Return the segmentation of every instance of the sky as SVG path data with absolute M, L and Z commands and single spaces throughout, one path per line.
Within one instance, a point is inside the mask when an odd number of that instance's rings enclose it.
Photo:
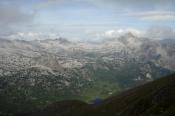
M 86 39 L 92 39 L 101 38 L 101 35 L 118 33 L 123 32 L 121 31 L 131 30 L 135 32 L 147 32 L 147 34 L 151 34 L 157 36 L 165 37 L 169 38 L 174 37 L 175 33 L 175 0 L 0 0 L 0 37 L 4 37 L 23 39 L 30 39 L 37 38 L 35 39 L 48 38 L 55 38 L 60 36 L 68 38 L 73 40 Z

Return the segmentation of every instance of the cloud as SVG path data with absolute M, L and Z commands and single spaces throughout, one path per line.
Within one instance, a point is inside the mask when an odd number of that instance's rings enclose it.
M 147 31 L 145 35 L 146 36 L 153 39 L 175 39 L 175 29 L 167 26 L 153 26 L 151 27 L 147 30 Z
M 31 16 L 31 15 L 23 13 L 19 8 L 11 6 L 7 7 L 5 6 L 1 6 L 0 9 L 0 20 L 1 18 L 0 23 L 2 25 L 10 25 L 22 23 L 27 22 L 30 20 Z
M 173 0 L 43 0 L 39 5 L 39 7 L 48 7 L 48 6 L 57 4 L 61 5 L 65 3 L 73 3 L 75 4 L 80 3 L 84 3 L 94 5 L 98 7 L 109 8 L 109 7 L 113 9 L 119 9 L 117 8 L 122 9 L 120 8 L 124 9 L 127 9 L 129 7 L 133 7 L 134 9 L 138 8 L 142 8 L 141 7 L 146 5 L 146 6 L 151 8 L 156 7 L 160 7 L 162 9 L 166 8 L 167 9 L 174 8 L 175 1 Z
M 115 38 L 119 37 L 128 33 L 132 33 L 134 35 L 138 37 L 143 36 L 143 34 L 146 32 L 133 28 L 126 28 L 124 29 L 118 29 L 112 30 L 108 30 L 104 32 L 99 33 L 95 33 L 96 37 L 103 39 L 105 38 L 108 39 Z
M 127 14 L 128 16 L 137 17 L 143 20 L 156 21 L 174 21 L 175 19 L 175 12 L 169 11 L 148 11 L 144 12 L 140 12 L 130 13 Z
M 1 37 L 4 33 L 10 33 L 9 35 L 13 35 L 10 32 L 16 33 L 19 32 L 43 32 L 47 33 L 55 31 L 60 33 L 64 36 L 71 38 L 93 38 L 95 36 L 87 33 L 86 35 L 86 30 L 91 30 L 89 31 L 96 34 L 95 37 L 109 37 L 111 38 L 116 36 L 129 30 L 125 29 L 121 29 L 117 30 L 118 28 L 122 28 L 133 27 L 130 31 L 136 28 L 146 29 L 149 25 L 162 23 L 162 25 L 174 25 L 173 21 L 175 21 L 175 8 L 173 5 L 175 4 L 175 0 L 38 0 L 34 1 L 14 0 L 0 0 L 0 26 L 4 28 L 0 28 L 0 33 Z M 66 27 L 66 25 L 80 25 L 78 28 L 73 26 Z M 34 13 L 32 13 L 33 9 L 37 11 L 37 15 Z M 136 29 L 134 33 L 138 34 L 139 33 Z M 104 30 L 110 30 L 103 33 Z M 160 21 L 157 23 L 155 22 Z
M 36 5 L 36 9 L 43 9 L 54 5 L 58 5 L 59 4 L 60 5 L 66 2 L 65 0 L 45 0 L 47 1 L 42 1 L 42 2 Z
M 38 8 L 45 8 L 47 7 L 52 8 L 52 6 L 57 5 L 55 6 L 60 7 L 66 5 L 82 5 L 84 4 L 95 7 L 100 10 L 103 11 L 105 8 L 105 11 L 111 11 L 111 12 L 116 14 L 115 17 L 119 16 L 123 16 L 123 14 L 125 14 L 124 16 L 128 16 L 138 18 L 145 21 L 174 21 L 175 19 L 175 6 L 174 8 L 175 1 L 173 0 L 82 0 L 72 0 L 68 1 L 64 0 L 45 0 L 47 1 L 42 1 L 38 6 Z
M 174 21 L 175 20 L 175 16 L 171 15 L 164 15 L 166 16 L 160 15 L 156 15 L 154 16 L 144 17 L 141 19 L 145 20 L 158 21 Z
M 55 39 L 60 37 L 58 33 L 54 33 L 48 32 L 50 33 L 36 32 L 18 32 L 16 33 L 4 36 L 1 36 L 1 38 L 5 38 L 13 40 L 19 39 L 17 40 L 30 40 L 28 41 L 33 40 L 40 40 L 51 39 Z
M 123 28 L 107 30 L 102 32 L 98 32 L 88 33 L 88 40 L 86 41 L 99 41 L 109 39 L 117 38 L 122 36 L 128 33 L 132 33 L 134 36 L 139 37 L 145 37 L 156 40 L 167 39 L 175 39 L 175 29 L 170 27 L 164 26 L 153 26 L 146 30 L 142 30 L 134 28 Z M 1 38 L 13 39 L 30 40 L 39 40 L 50 39 L 54 39 L 60 37 L 60 33 L 56 32 L 46 32 L 48 33 L 40 32 L 16 32 L 18 33 L 10 34 L 5 36 L 1 36 Z M 69 38 L 67 39 L 76 40 L 80 40 L 83 38 Z M 64 35 L 63 37 L 65 37 Z
M 0 3 L 0 26 L 4 28 L 1 28 L 0 30 L 0 34 L 2 34 L 15 31 L 16 29 L 14 28 L 22 28 L 22 26 L 24 26 L 28 25 L 32 23 L 34 17 L 34 13 L 30 13 L 22 11 L 24 10 L 19 6 L 17 6 L 12 4 L 8 4 Z
M 124 35 L 128 33 L 132 33 L 134 36 L 139 37 L 144 37 L 155 40 L 168 39 L 175 39 L 175 29 L 167 26 L 152 26 L 146 30 L 142 30 L 134 28 L 129 28 L 119 29 L 109 30 L 99 33 L 94 33 L 97 38 L 100 38 L 97 40 L 109 39 L 113 38 L 117 38 Z
M 152 10 L 159 9 L 157 10 L 163 9 L 167 9 L 165 10 L 171 9 L 175 10 L 174 6 L 175 2 L 174 0 L 83 0 L 86 1 L 95 5 L 99 7 L 105 8 L 109 8 L 121 10 L 130 11 L 130 12 L 136 10 L 149 10 L 147 9 Z M 80 0 L 71 0 L 74 1 L 82 1 Z

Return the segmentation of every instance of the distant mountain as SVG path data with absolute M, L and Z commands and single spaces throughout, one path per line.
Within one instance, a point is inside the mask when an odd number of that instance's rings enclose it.
M 80 101 L 73 100 L 57 102 L 53 104 L 51 104 L 43 109 L 37 110 L 30 114 L 29 112 L 28 116 L 151 116 L 149 115 L 156 116 L 174 116 L 175 114 L 175 74 L 173 74 L 166 77 L 162 78 L 146 84 L 120 93 L 121 94 L 111 96 L 103 101 L 102 100 L 100 105 L 92 104 L 87 104 Z M 25 116 L 27 115 L 26 113 Z
M 14 40 L 0 39 L 0 112 L 5 113 L 14 114 L 28 110 L 31 110 L 35 107 L 41 107 L 53 102 L 56 101 L 68 99 L 76 99 L 90 102 L 97 98 L 104 99 L 114 94 L 151 81 L 171 73 L 175 71 L 175 55 L 174 40 L 167 40 L 171 42 L 160 40 L 154 40 L 142 37 L 138 37 L 131 33 L 127 33 L 118 37 L 104 40 L 103 42 L 94 43 L 82 42 L 73 42 L 64 38 L 40 40 L 33 40 L 29 41 L 21 40 Z

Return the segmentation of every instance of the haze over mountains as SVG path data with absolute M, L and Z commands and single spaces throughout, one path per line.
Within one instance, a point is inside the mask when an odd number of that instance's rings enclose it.
M 174 96 L 174 79 L 164 79 L 156 84 L 151 86 L 141 86 L 175 72 L 175 5 L 175 0 L 0 0 L 0 116 L 10 116 L 25 115 L 36 112 L 39 116 L 43 116 L 43 110 L 50 111 L 54 114 L 57 110 L 57 116 L 63 115 L 74 116 L 82 115 L 84 112 L 87 116 L 91 116 L 91 112 L 87 112 L 93 110 L 92 115 L 102 116 L 125 115 L 132 115 L 136 112 L 136 115 L 152 115 L 153 112 L 164 115 L 175 109 L 170 103 L 174 104 L 174 100 L 170 95 Z M 119 93 L 125 93 L 124 99 L 120 99 L 114 100 L 114 104 L 110 103 L 96 109 L 100 111 L 91 109 L 103 103 L 112 96 L 122 95 Z M 139 89 L 137 92 L 129 90 L 139 86 L 146 89 Z M 86 107 L 82 109 L 76 109 L 80 106 L 88 106 L 94 104 L 94 107 Z M 160 103 L 164 98 L 171 100 L 166 100 Z M 66 112 L 59 111 L 64 109 Z M 122 111 L 119 104 L 121 103 Z M 168 92 L 163 91 L 168 89 Z M 168 83 L 163 84 L 164 81 Z
M 135 86 L 151 81 L 155 79 L 174 72 L 175 67 L 175 40 L 171 39 L 167 40 L 155 40 L 151 38 L 140 37 L 131 32 L 128 32 L 117 37 L 104 40 L 100 42 L 78 42 L 70 41 L 64 38 L 49 39 L 43 40 L 33 40 L 29 41 L 21 40 L 16 40 L 0 39 L 0 92 L 0 103 L 1 113 L 6 113 L 13 114 L 30 111 L 35 107 L 39 107 L 56 101 L 68 99 L 76 99 L 90 102 L 95 99 L 99 98 L 102 99 Z

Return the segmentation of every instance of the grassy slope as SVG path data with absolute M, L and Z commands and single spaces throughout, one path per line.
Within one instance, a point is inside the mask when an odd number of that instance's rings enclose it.
M 45 114 L 49 114 L 43 116 L 146 116 L 150 115 L 157 116 L 174 116 L 175 114 L 175 74 L 157 80 L 149 83 L 142 86 L 137 87 L 133 89 L 128 90 L 119 94 L 120 95 L 113 96 L 103 101 L 103 103 L 99 105 L 90 105 L 77 101 L 66 101 L 65 103 L 61 102 L 63 103 L 58 102 L 57 104 L 51 105 L 52 107 L 44 109 Z M 61 110 L 59 110 L 60 106 L 64 106 L 65 110 L 60 111 Z M 52 112 L 55 107 L 55 111 L 59 111 L 58 112 Z
M 175 108 L 175 75 L 171 75 L 157 80 L 153 82 L 138 87 L 124 92 L 117 96 L 114 96 L 105 100 L 103 104 L 92 109 L 91 114 L 92 112 L 91 116 L 96 116 L 96 114 L 100 115 L 101 116 L 111 116 L 119 114 L 122 115 L 126 116 L 131 115 L 131 116 L 136 115 L 145 115 L 145 116 L 153 114 L 154 115 L 166 115 L 166 113 L 174 113 L 175 115 L 175 111 L 173 110 L 171 110 Z

